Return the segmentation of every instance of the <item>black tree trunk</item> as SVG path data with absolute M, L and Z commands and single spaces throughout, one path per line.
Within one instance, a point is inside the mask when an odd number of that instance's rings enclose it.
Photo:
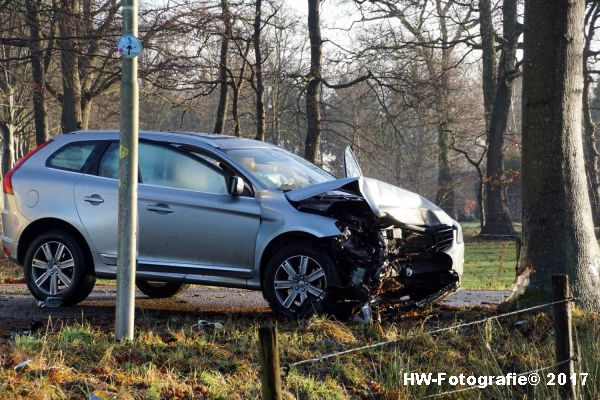
M 485 223 L 481 233 L 489 235 L 511 235 L 515 233 L 510 216 L 506 194 L 506 183 L 504 174 L 503 157 L 504 138 L 512 100 L 512 82 L 515 75 L 515 60 L 519 34 L 517 20 L 517 0 L 503 0 L 503 29 L 504 43 L 498 68 L 496 91 L 488 135 L 488 144 L 486 178 L 485 209 Z
M 31 54 L 31 65 L 33 89 L 33 97 L 32 95 L 34 119 L 36 135 L 36 144 L 39 145 L 47 141 L 49 137 L 45 94 L 46 88 L 46 75 L 43 61 L 42 38 L 40 30 L 39 9 L 38 0 L 27 0 L 25 4 L 27 11 L 27 22 L 30 33 L 30 38 L 29 47 Z
M 223 134 L 228 105 L 228 75 L 229 43 L 231 35 L 231 16 L 230 14 L 227 0 L 221 0 L 222 15 L 224 27 L 224 32 L 221 41 L 219 72 L 220 92 L 215 124 L 213 132 L 219 134 Z
M 579 305 L 589 309 L 600 310 L 599 272 L 600 252 L 594 235 L 591 210 L 586 181 L 582 140 L 582 59 L 585 0 L 526 0 L 523 72 L 523 136 L 522 156 L 523 164 L 523 243 L 520 262 L 521 268 L 515 294 L 519 294 L 525 289 L 537 298 L 550 299 L 550 276 L 557 273 L 569 275 Z
M 264 95 L 264 87 L 262 65 L 261 40 L 261 24 L 262 0 L 256 0 L 255 11 L 254 30 L 253 43 L 254 41 L 255 64 L 256 86 L 256 113 L 257 119 L 256 136 L 256 140 L 265 141 L 265 118 Z
M 319 6 L 320 0 L 308 0 L 308 26 L 311 49 L 311 57 L 310 74 L 308 80 L 306 91 L 307 131 L 305 142 L 305 158 L 313 163 L 317 163 L 320 158 L 321 123 L 320 106 L 322 59 L 322 44 L 320 28 Z

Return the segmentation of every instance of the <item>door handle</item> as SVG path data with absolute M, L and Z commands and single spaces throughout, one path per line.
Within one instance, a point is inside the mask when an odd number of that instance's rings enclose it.
M 173 211 L 168 205 L 159 203 L 160 204 L 150 205 L 147 206 L 147 210 L 159 213 L 164 213 L 166 214 L 173 213 Z
M 91 204 L 96 205 L 103 203 L 104 201 L 100 195 L 94 194 L 93 195 L 87 196 L 84 197 L 84 201 L 85 201 Z

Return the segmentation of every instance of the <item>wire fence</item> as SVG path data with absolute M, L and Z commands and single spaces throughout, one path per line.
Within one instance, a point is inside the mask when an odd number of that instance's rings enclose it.
M 488 317 L 482 319 L 431 330 L 420 333 L 416 333 L 397 339 L 379 342 L 354 348 L 327 354 L 317 357 L 286 364 L 282 367 L 284 373 L 288 373 L 292 368 L 312 363 L 316 363 L 339 356 L 364 351 L 371 349 L 399 343 L 405 340 L 427 335 L 431 335 L 453 330 L 485 323 L 489 321 L 516 315 L 546 308 L 556 305 L 574 301 L 576 299 L 570 296 L 569 298 L 540 305 L 533 306 L 501 314 Z
M 530 376 L 547 370 L 556 368 L 558 372 L 570 377 L 574 370 L 573 364 L 576 359 L 573 349 L 572 334 L 571 311 L 570 303 L 575 302 L 576 298 L 571 296 L 568 286 L 568 278 L 564 275 L 552 275 L 552 289 L 554 301 L 503 313 L 472 321 L 411 334 L 392 340 L 383 341 L 339 351 L 280 365 L 276 327 L 272 325 L 262 327 L 259 331 L 259 352 L 261 356 L 261 375 L 263 399 L 268 400 L 274 399 L 281 400 L 281 376 L 287 376 L 292 368 L 322 362 L 337 357 L 392 345 L 397 344 L 408 339 L 420 337 L 427 335 L 433 335 L 486 323 L 490 321 L 553 307 L 554 316 L 555 346 L 555 355 L 556 363 L 528 371 L 512 375 L 514 377 Z M 418 399 L 430 399 L 462 392 L 489 387 L 478 384 L 473 385 L 467 381 L 467 385 L 456 389 L 428 395 Z M 559 387 L 561 399 L 576 399 L 575 382 L 567 381 L 565 385 Z

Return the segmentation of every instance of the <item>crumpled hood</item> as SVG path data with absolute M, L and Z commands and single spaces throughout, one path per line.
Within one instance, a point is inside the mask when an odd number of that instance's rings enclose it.
M 425 198 L 415 193 L 375 179 L 362 177 L 354 177 L 334 180 L 291 191 L 284 193 L 288 200 L 292 202 L 299 202 L 334 190 L 348 190 L 361 195 L 366 201 L 376 217 L 383 218 L 388 216 L 401 223 L 412 225 L 437 225 L 441 224 L 452 225 L 453 221 L 445 212 Z

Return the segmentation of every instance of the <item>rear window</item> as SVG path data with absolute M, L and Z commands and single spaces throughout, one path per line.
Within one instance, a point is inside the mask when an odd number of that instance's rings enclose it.
M 91 154 L 98 142 L 95 141 L 91 142 L 85 142 L 71 143 L 63 147 L 56 152 L 48 159 L 47 164 L 48 167 L 77 172 L 81 172 Z

